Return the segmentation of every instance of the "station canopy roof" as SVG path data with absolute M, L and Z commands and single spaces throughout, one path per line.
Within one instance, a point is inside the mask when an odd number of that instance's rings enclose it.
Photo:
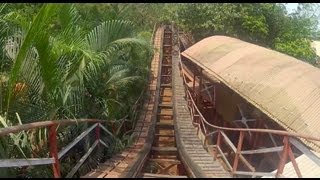
M 233 90 L 272 119 L 289 131 L 316 137 L 320 137 L 320 69 L 293 57 L 256 45 L 234 38 L 223 36 L 212 36 L 202 40 L 185 50 L 182 55 L 190 60 L 199 66 Z M 319 152 L 320 142 L 303 141 L 308 145 Z

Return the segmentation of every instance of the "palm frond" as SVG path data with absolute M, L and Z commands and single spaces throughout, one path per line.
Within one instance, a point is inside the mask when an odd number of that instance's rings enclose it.
M 3 3 L 3 5 L 1 2 L 0 8 L 0 12 L 1 14 L 3 10 L 7 5 L 7 3 Z
M 132 23 L 128 21 L 118 20 L 110 20 L 112 21 L 107 21 L 94 28 L 87 36 L 86 38 L 89 45 L 91 49 L 99 52 L 100 51 L 105 51 L 107 46 L 112 42 L 118 39 L 124 38 L 131 37 L 133 29 L 132 28 L 133 24 Z
M 80 16 L 77 10 L 73 4 L 72 5 L 68 4 L 63 4 L 60 8 L 60 10 L 58 14 L 61 25 L 63 29 L 68 27 L 73 26 L 79 22 Z
M 11 96 L 13 91 L 13 87 L 16 82 L 22 64 L 27 54 L 33 43 L 38 36 L 36 36 L 44 32 L 43 30 L 48 23 L 54 11 L 56 10 L 57 6 L 53 4 L 46 4 L 41 8 L 39 13 L 38 13 L 31 26 L 27 33 L 25 38 L 18 53 L 14 64 L 12 69 L 10 73 L 10 78 L 8 84 L 8 91 L 6 101 L 7 99 L 7 109 L 9 108 Z
M 123 38 L 114 41 L 108 44 L 108 45 L 105 51 L 102 51 L 108 56 L 109 56 L 114 53 L 117 52 L 122 49 L 134 47 L 136 48 L 140 48 L 140 50 L 147 49 L 151 48 L 150 47 L 150 45 L 145 41 L 141 39 L 133 38 Z

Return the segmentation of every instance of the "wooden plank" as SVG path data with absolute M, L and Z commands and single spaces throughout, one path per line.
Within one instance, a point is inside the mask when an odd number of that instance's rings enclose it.
M 26 159 L 1 159 L 0 162 L 0 167 L 19 167 L 23 166 L 38 165 L 53 164 L 54 162 L 53 158 L 30 158 Z
M 173 107 L 172 104 L 160 104 L 157 106 L 167 108 L 172 108 Z
M 170 87 L 171 88 L 172 87 L 171 83 L 169 84 L 161 84 L 161 87 Z
M 171 69 L 172 65 L 170 64 L 162 64 L 162 67 L 170 67 Z
M 88 134 L 99 124 L 95 124 L 82 133 L 77 137 L 70 143 L 65 147 L 63 148 L 62 149 L 58 154 L 58 159 L 60 159 L 62 157 L 73 147 Z
M 241 175 L 256 176 L 261 176 L 274 177 L 276 173 L 270 173 L 272 172 L 267 173 L 263 172 L 253 172 L 239 171 L 235 171 L 234 174 Z
M 164 137 L 175 137 L 175 135 L 173 134 L 155 134 L 155 136 Z
M 98 140 L 96 140 L 94 144 L 90 147 L 86 154 L 83 156 L 82 157 L 76 165 L 77 166 L 74 166 L 72 170 L 67 174 L 66 178 L 71 178 L 77 171 L 84 162 L 89 156 L 97 145 L 98 144 Z
M 174 159 L 149 159 L 149 161 L 156 162 L 168 162 L 172 164 L 180 164 L 182 163 L 178 160 Z
M 320 166 L 320 158 L 311 151 L 303 144 L 301 143 L 297 140 L 293 138 L 289 138 L 289 142 L 293 145 L 309 158 L 315 163 L 319 166 Z
M 176 152 L 177 150 L 177 148 L 175 147 L 152 147 L 152 150 L 155 151 L 170 152 Z
M 173 112 L 169 113 L 159 113 L 156 115 L 161 116 L 173 116 Z
M 175 126 L 173 125 L 175 124 L 171 123 L 157 122 L 156 124 L 157 126 L 166 127 L 172 128 Z
M 189 178 L 186 176 L 179 176 L 169 175 L 159 174 L 147 173 L 143 173 L 143 177 L 148 178 L 154 177 L 155 178 Z
M 164 74 L 160 76 L 168 77 L 171 77 L 171 75 L 168 75 Z
M 251 150 L 241 151 L 241 154 L 253 154 L 266 153 L 275 152 L 282 151 L 283 147 L 284 146 L 277 146 L 279 147 L 268 148 L 264 148 L 255 150 Z

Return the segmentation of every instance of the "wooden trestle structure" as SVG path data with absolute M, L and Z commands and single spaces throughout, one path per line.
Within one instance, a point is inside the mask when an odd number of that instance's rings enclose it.
M 100 154 L 110 147 L 105 140 L 113 137 L 104 125 L 105 121 L 101 120 L 65 120 L 40 122 L 0 129 L 0 137 L 16 133 L 27 132 L 33 130 L 48 129 L 48 137 L 49 153 L 47 158 L 8 159 L 0 159 L 0 168 L 46 165 L 52 165 L 53 176 L 57 178 L 62 177 L 88 177 L 92 178 L 141 177 L 183 178 L 190 177 L 260 177 L 265 176 L 282 177 L 285 164 L 291 161 L 298 177 L 302 177 L 295 155 L 301 153 L 306 154 L 320 166 L 320 160 L 300 139 L 319 142 L 320 138 L 281 130 L 263 128 L 262 121 L 252 121 L 248 119 L 239 105 L 239 111 L 241 118 L 237 126 L 223 120 L 222 116 L 216 111 L 217 87 L 220 81 L 189 60 L 180 56 L 180 49 L 187 49 L 190 45 L 190 40 L 172 24 L 155 26 L 152 39 L 153 45 L 156 50 L 151 63 L 148 88 L 147 86 L 144 97 L 139 99 L 140 106 L 136 105 L 134 109 L 141 108 L 133 131 L 134 143 L 123 151 L 103 161 L 87 170 L 81 170 L 93 154 Z M 58 127 L 64 126 L 68 127 L 77 124 L 92 124 L 76 138 L 62 148 L 59 145 L 57 135 Z M 67 174 L 61 174 L 60 166 L 68 161 L 63 157 L 72 156 L 72 149 L 79 148 L 84 141 L 91 146 L 86 148 L 86 152 Z M 272 154 L 276 156 L 266 156 L 279 159 L 274 160 L 276 168 L 274 172 L 261 168 L 262 154 Z M 263 144 L 271 147 L 262 147 L 261 138 L 271 137 L 277 144 Z M 243 127 L 247 123 L 254 123 L 254 128 Z

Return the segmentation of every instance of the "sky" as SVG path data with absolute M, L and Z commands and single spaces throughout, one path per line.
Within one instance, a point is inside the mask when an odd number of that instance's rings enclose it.
M 286 3 L 285 5 L 287 10 L 289 14 L 292 13 L 296 8 L 297 10 L 298 3 Z

